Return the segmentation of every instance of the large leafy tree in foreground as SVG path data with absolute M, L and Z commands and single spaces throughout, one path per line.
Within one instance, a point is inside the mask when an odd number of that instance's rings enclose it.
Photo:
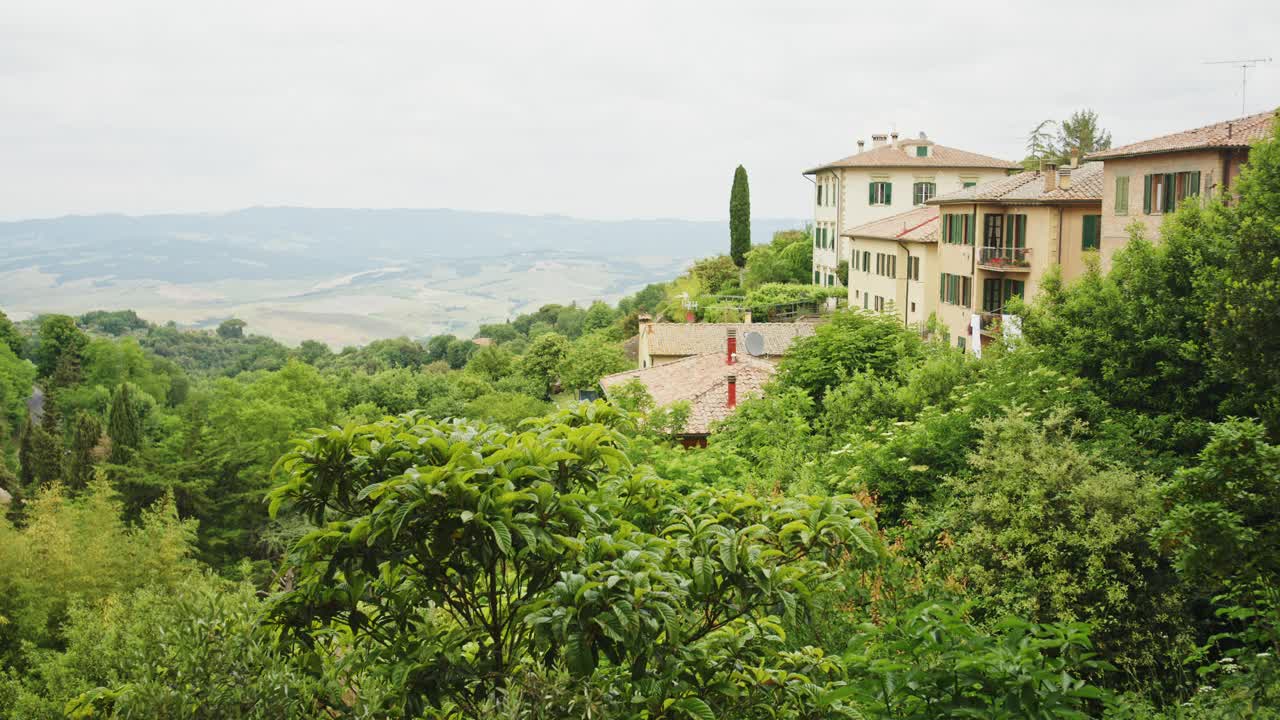
M 275 601 L 275 612 L 289 636 L 316 650 L 340 634 L 351 634 L 345 659 L 401 689 L 385 710 L 415 713 L 432 706 L 445 716 L 483 716 L 486 704 L 509 696 L 509 679 L 530 673 L 564 670 L 580 688 L 594 688 L 609 717 L 829 717 L 843 710 L 816 703 L 840 666 L 813 648 L 783 654 L 782 620 L 803 613 L 809 595 L 829 585 L 836 562 L 861 562 L 877 553 L 871 518 L 851 497 L 763 499 L 733 492 L 673 493 L 666 482 L 629 466 L 625 437 L 614 427 L 627 419 L 599 403 L 580 406 L 516 434 L 494 426 L 434 421 L 411 413 L 374 424 L 314 432 L 281 460 L 285 481 L 271 493 L 273 512 L 286 505 L 305 515 L 315 527 L 289 554 L 297 585 Z

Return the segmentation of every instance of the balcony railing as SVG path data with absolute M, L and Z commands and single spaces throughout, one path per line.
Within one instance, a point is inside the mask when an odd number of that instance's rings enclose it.
M 980 329 L 983 334 L 990 335 L 999 335 L 1001 331 L 1001 326 L 1002 316 L 1000 312 L 980 312 Z
M 978 264 L 988 269 L 1021 271 L 1030 269 L 1030 249 L 1011 247 L 991 247 L 985 246 L 980 249 Z

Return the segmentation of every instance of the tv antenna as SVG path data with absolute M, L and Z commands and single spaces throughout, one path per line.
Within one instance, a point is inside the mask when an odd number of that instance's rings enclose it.
M 1246 115 L 1247 71 L 1255 67 L 1259 64 L 1269 63 L 1273 60 L 1271 57 L 1261 58 L 1243 59 L 1220 61 L 1210 61 L 1202 63 L 1204 64 L 1221 64 L 1232 65 L 1240 68 L 1242 72 L 1242 106 L 1241 115 Z

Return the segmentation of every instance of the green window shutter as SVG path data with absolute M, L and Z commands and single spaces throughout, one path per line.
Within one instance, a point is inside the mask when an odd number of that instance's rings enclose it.
M 1082 250 L 1088 250 L 1092 249 L 1092 239 L 1094 227 L 1094 215 L 1086 215 L 1083 217 L 1082 230 Z
M 927 146 L 916 146 L 916 153 L 917 157 L 927 157 L 928 150 Z
M 1164 175 L 1163 202 L 1163 212 L 1170 212 L 1174 211 L 1176 204 L 1175 192 L 1176 190 L 1176 174 L 1172 173 L 1168 173 Z
M 871 182 L 869 185 L 869 191 L 868 200 L 869 204 L 875 204 L 875 197 L 876 187 L 877 183 Z
M 1187 195 L 1199 195 L 1200 191 L 1201 171 L 1193 171 L 1190 175 L 1189 181 L 1190 179 Z
M 1149 174 L 1144 176 L 1143 214 L 1151 214 L 1152 208 L 1152 175 Z
M 1019 227 L 1017 245 L 1019 249 L 1025 248 L 1026 244 L 1026 230 L 1027 216 L 1021 213 L 1018 217 L 1018 223 Z
M 885 205 L 892 205 L 892 183 L 884 182 L 885 188 Z
M 1116 177 L 1115 187 L 1114 210 L 1116 214 L 1127 214 L 1128 206 L 1128 176 Z

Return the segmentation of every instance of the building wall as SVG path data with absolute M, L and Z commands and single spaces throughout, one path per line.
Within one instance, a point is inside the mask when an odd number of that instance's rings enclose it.
M 869 222 L 907 211 L 914 207 L 914 185 L 918 182 L 934 182 L 937 196 L 962 189 L 966 183 L 981 183 L 1007 176 L 1008 171 L 999 169 L 957 168 L 840 168 L 815 174 L 814 182 L 824 186 L 823 204 L 819 206 L 816 185 L 812 198 L 815 229 L 819 227 L 833 228 L 834 248 L 819 248 L 815 241 L 813 267 L 824 286 L 828 274 L 834 276 L 840 260 L 850 257 L 849 239 L 839 237 L 844 231 Z M 891 204 L 869 204 L 870 183 L 884 181 L 892 183 Z M 829 189 L 835 187 L 835 205 L 830 205 Z
M 1149 214 L 1143 213 L 1144 177 L 1149 174 L 1199 171 L 1201 175 L 1201 195 L 1207 197 L 1221 189 L 1225 162 L 1227 169 L 1228 185 L 1233 183 L 1240 170 L 1240 155 L 1231 151 L 1202 150 L 1106 160 L 1103 167 L 1103 186 L 1101 248 L 1103 267 L 1109 270 L 1114 252 L 1129 241 L 1128 227 L 1136 221 L 1144 225 L 1149 239 L 1158 240 L 1164 215 L 1155 209 Z M 1116 178 L 1129 176 L 1127 214 L 1116 214 Z
M 933 285 L 929 290 L 937 308 L 937 318 L 944 325 L 951 345 L 956 345 L 957 338 L 965 338 L 965 349 L 971 349 L 975 340 L 971 329 L 972 315 L 982 309 L 984 280 L 994 278 L 1016 280 L 1024 283 L 1024 298 L 1031 300 L 1038 294 L 1044 274 L 1056 264 L 1062 264 L 1064 280 L 1070 280 L 1080 276 L 1086 268 L 1083 247 L 1084 217 L 1089 214 L 1099 214 L 1101 205 L 1066 206 L 972 204 L 943 205 L 940 223 L 945 225 L 947 213 L 962 212 L 976 216 L 977 237 L 973 246 L 938 243 L 936 268 L 929 274 Z M 982 231 L 987 214 L 1026 214 L 1026 244 L 1029 266 L 1026 271 L 1005 271 L 985 269 L 977 263 L 983 243 Z M 942 273 L 971 278 L 969 304 L 957 305 L 939 299 Z
M 910 326 L 922 327 L 935 308 L 937 292 L 936 280 L 937 252 L 936 243 L 909 241 L 900 242 L 878 238 L 846 238 L 848 252 L 844 258 L 850 262 L 848 301 L 850 307 L 874 310 L 876 297 L 885 298 L 885 312 L 891 312 Z M 896 258 L 896 276 L 891 278 L 876 273 L 876 256 L 879 252 Z M 919 280 L 909 280 L 907 276 L 907 254 L 920 259 Z M 863 271 L 860 264 L 853 263 L 855 253 L 859 254 L 864 251 L 871 253 L 870 271 Z

